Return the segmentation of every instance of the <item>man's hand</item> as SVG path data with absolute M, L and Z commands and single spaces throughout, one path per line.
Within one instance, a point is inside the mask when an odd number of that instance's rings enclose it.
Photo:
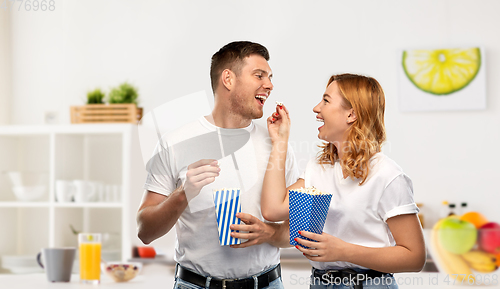
M 269 243 L 272 245 L 279 247 L 285 247 L 287 240 L 283 241 L 283 236 L 285 236 L 288 231 L 288 223 L 286 222 L 281 224 L 271 223 L 265 223 L 250 214 L 244 213 L 239 213 L 235 215 L 245 223 L 238 225 L 234 224 L 230 226 L 231 230 L 240 232 L 232 232 L 231 236 L 235 238 L 244 239 L 248 239 L 246 242 L 235 245 L 231 245 L 232 248 L 243 248 L 264 243 Z
M 187 200 L 189 201 L 198 195 L 202 188 L 207 185 L 215 181 L 215 177 L 219 176 L 220 168 L 219 168 L 217 160 L 211 159 L 202 159 L 188 166 L 188 169 L 186 175 L 186 179 L 183 185 L 183 188 L 186 195 Z

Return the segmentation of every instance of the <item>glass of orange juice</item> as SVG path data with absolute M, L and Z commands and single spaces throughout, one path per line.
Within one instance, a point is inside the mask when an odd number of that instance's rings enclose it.
M 80 282 L 86 284 L 100 284 L 100 278 L 101 246 L 101 234 L 95 233 L 81 233 L 78 235 L 79 245 L 80 273 Z

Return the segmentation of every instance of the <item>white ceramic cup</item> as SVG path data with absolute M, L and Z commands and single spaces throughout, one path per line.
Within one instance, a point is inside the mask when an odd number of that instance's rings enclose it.
M 109 185 L 109 184 L 105 186 L 105 196 L 106 202 L 120 202 L 121 198 L 120 196 L 121 194 L 121 186 L 119 185 Z
M 100 202 L 105 202 L 105 187 L 103 183 L 102 182 L 94 181 L 96 182 L 91 182 L 94 184 L 96 192 L 95 191 L 95 195 L 93 201 Z
M 96 193 L 97 192 L 95 183 L 89 181 L 79 180 L 74 180 L 73 183 L 75 187 L 75 202 L 90 202 L 94 201 Z
M 119 185 L 113 185 L 112 188 L 112 198 L 113 202 L 120 202 L 121 200 L 121 186 Z
M 56 180 L 55 185 L 56 198 L 57 202 L 71 202 L 75 193 L 75 187 L 73 183 L 74 182 L 63 180 Z

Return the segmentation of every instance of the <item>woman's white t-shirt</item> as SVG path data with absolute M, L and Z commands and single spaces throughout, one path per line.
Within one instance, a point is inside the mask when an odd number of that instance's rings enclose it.
M 410 179 L 395 162 L 382 153 L 376 153 L 371 160 L 369 176 L 363 185 L 359 185 L 360 179 L 343 178 L 342 170 L 339 161 L 334 164 L 318 164 L 316 157 L 309 161 L 305 171 L 301 176 L 305 181 L 305 187 L 313 186 L 322 191 L 333 194 L 324 229 L 324 232 L 339 238 L 347 242 L 368 247 L 385 247 L 394 246 L 395 242 L 387 224 L 386 220 L 392 217 L 403 214 L 417 214 L 418 210 L 413 198 L 413 187 Z M 317 262 L 309 261 L 314 268 L 321 269 L 366 268 L 361 266 L 347 262 Z

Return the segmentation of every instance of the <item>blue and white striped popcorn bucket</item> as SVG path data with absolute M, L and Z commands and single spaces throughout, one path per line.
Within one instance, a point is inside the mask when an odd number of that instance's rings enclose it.
M 240 244 L 241 240 L 230 236 L 231 231 L 230 226 L 232 224 L 240 224 L 241 220 L 236 217 L 236 213 L 241 212 L 240 189 L 221 189 L 219 190 L 214 190 L 213 193 L 219 237 L 220 244 L 221 246 L 228 245 Z
M 300 244 L 293 239 L 298 238 L 308 239 L 301 236 L 298 232 L 301 231 L 307 231 L 319 234 L 323 232 L 324 225 L 327 217 L 332 196 L 331 194 L 312 194 L 301 192 L 305 189 L 299 189 L 299 191 L 293 190 L 289 190 L 289 209 L 290 231 L 290 244 L 294 246 Z

